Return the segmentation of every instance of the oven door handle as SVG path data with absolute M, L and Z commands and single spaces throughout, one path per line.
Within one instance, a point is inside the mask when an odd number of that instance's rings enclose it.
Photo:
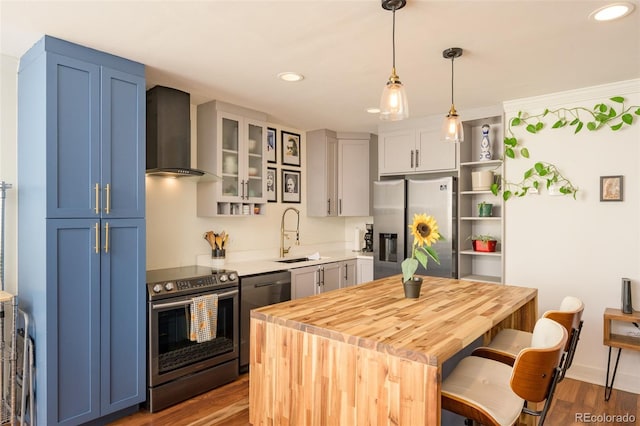
M 191 299 L 177 302 L 172 302 L 156 304 L 153 304 L 152 309 L 155 310 L 170 308 L 188 305 L 192 303 Z M 227 292 L 218 294 L 218 298 L 226 298 L 234 296 L 238 294 L 238 290 L 234 290 Z

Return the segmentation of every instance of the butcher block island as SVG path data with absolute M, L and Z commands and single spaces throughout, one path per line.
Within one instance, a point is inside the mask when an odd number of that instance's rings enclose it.
M 255 425 L 440 425 L 440 390 L 442 363 L 483 335 L 486 343 L 499 330 L 506 327 L 532 331 L 537 317 L 537 289 L 424 276 L 420 299 L 405 298 L 400 275 L 254 310 L 251 315 L 250 394 L 250 422 Z

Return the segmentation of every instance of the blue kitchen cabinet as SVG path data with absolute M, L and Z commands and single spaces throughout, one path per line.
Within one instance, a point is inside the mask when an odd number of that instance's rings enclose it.
M 32 318 L 30 334 L 36 342 L 36 413 L 38 423 L 74 425 L 115 416 L 134 409 L 145 400 L 146 378 L 146 330 L 144 184 L 145 156 L 145 82 L 144 65 L 46 36 L 21 58 L 18 80 L 18 160 L 19 222 L 18 237 L 19 303 Z
M 41 181 L 46 187 L 46 218 L 74 218 L 103 216 L 114 217 L 144 217 L 145 202 L 144 189 L 145 159 L 145 117 L 146 99 L 144 69 L 142 65 L 114 57 L 110 67 L 89 62 L 96 55 L 83 55 L 81 51 L 97 52 L 46 36 L 21 58 L 20 69 L 19 96 L 24 105 L 24 115 L 19 117 L 20 131 L 29 133 L 24 137 L 35 144 L 34 148 L 43 149 L 40 153 L 31 152 L 27 161 L 42 164 L 45 175 Z M 56 51 L 77 54 L 71 57 L 52 52 L 48 49 Z M 141 74 L 132 74 L 135 68 L 141 68 Z M 81 50 L 66 52 L 73 46 Z
M 140 283 L 144 278 L 144 247 L 145 219 L 120 219 L 97 221 L 93 219 L 51 219 L 47 221 L 46 248 L 47 254 L 45 299 L 53 304 L 58 314 L 45 318 L 44 328 L 50 340 L 46 342 L 46 357 L 43 371 L 46 376 L 47 413 L 53 414 L 45 424 L 80 424 L 137 404 L 143 400 L 145 376 L 144 364 L 139 363 L 145 358 L 145 306 L 138 301 L 145 298 L 144 287 Z M 40 331 L 36 324 L 36 337 Z M 94 389 L 100 383 L 100 389 Z

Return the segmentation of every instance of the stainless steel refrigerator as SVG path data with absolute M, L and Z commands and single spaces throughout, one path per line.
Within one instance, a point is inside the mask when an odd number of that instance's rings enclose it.
M 453 176 L 434 179 L 403 179 L 378 181 L 374 182 L 373 200 L 374 236 L 373 250 L 374 260 L 374 278 L 377 279 L 401 273 L 401 263 L 410 252 L 413 241 L 409 227 L 413 220 L 414 214 L 425 214 L 433 216 L 437 221 L 440 233 L 445 239 L 438 242 L 433 246 L 437 252 L 440 260 L 440 265 L 429 259 L 427 271 L 420 265 L 416 274 L 422 275 L 457 278 L 457 225 L 456 180 Z

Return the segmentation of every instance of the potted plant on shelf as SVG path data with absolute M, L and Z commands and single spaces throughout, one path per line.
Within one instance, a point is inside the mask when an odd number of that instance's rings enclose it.
M 474 251 L 483 252 L 495 252 L 498 239 L 491 235 L 475 235 L 468 238 L 472 240 L 472 246 Z
M 402 261 L 403 283 L 406 298 L 418 298 L 420 293 L 422 278 L 414 276 L 420 263 L 426 270 L 429 258 L 440 264 L 438 254 L 431 245 L 444 238 L 439 233 L 437 222 L 433 216 L 428 216 L 425 214 L 414 214 L 413 222 L 409 227 L 414 238 L 411 255 Z
M 478 206 L 478 216 L 481 217 L 490 217 L 492 216 L 492 212 L 493 204 L 483 201 L 479 203 L 478 202 L 477 208 Z

